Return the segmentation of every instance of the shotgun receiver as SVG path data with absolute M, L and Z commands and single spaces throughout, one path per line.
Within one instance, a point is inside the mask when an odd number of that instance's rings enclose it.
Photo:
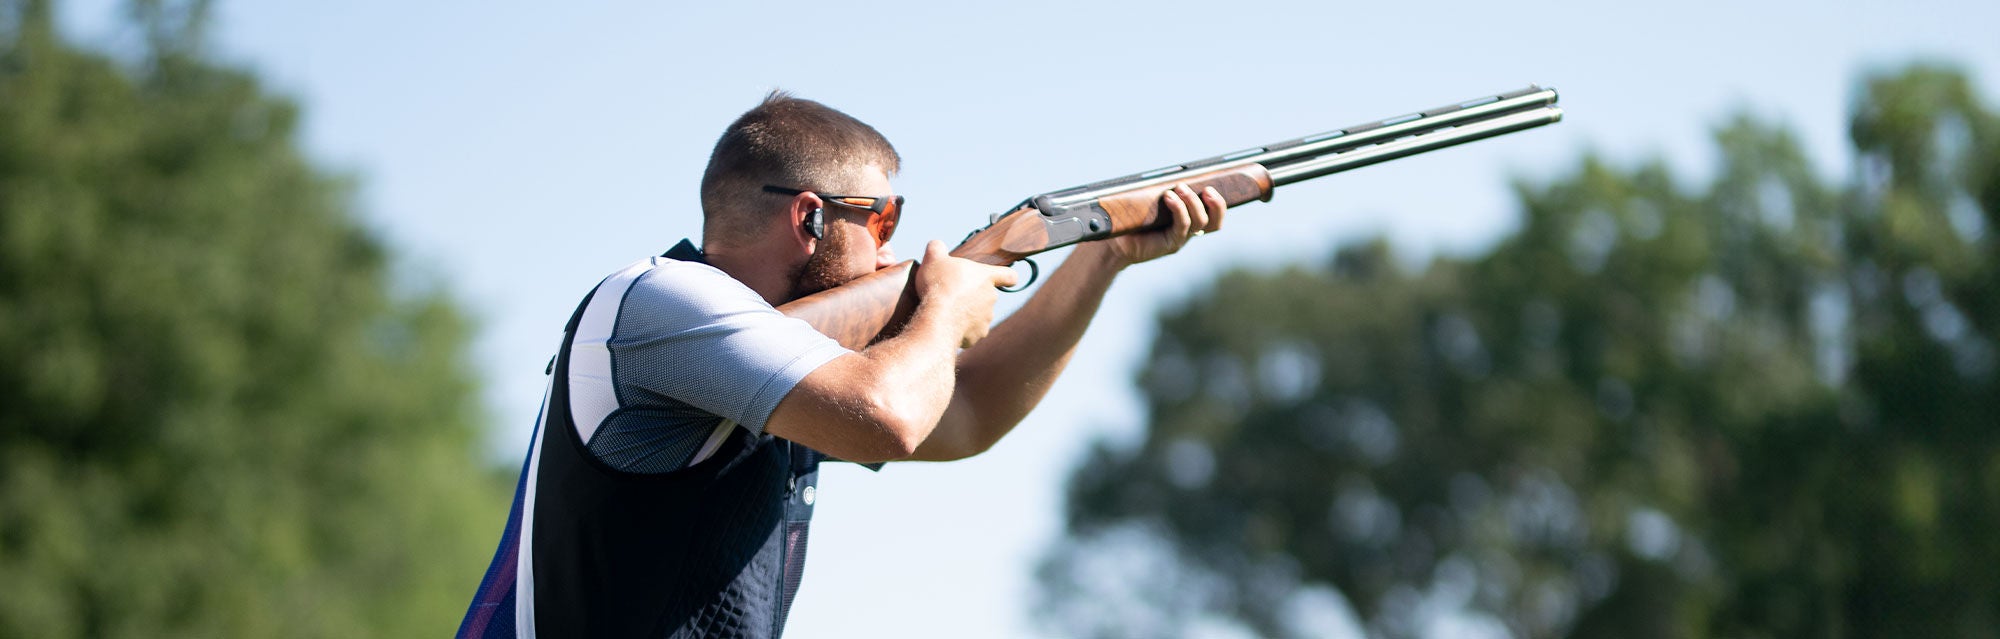
M 992 219 L 950 252 L 953 256 L 1000 266 L 1028 260 L 1031 284 L 1039 273 L 1030 256 L 1073 244 L 1165 227 L 1172 218 L 1160 201 L 1165 190 L 1184 182 L 1196 191 L 1214 186 L 1231 208 L 1252 201 L 1269 201 L 1276 187 L 1446 147 L 1555 123 L 1562 118 L 1556 91 L 1532 85 L 1522 89 L 1332 131 L 1034 196 Z M 914 309 L 916 301 L 910 279 L 916 263 L 907 261 L 848 283 L 780 306 L 781 313 L 802 319 L 850 349 L 857 350 L 894 332 Z

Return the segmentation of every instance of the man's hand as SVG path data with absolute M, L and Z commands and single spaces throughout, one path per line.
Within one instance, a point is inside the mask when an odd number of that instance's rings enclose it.
M 915 288 L 920 305 L 930 312 L 940 313 L 937 318 L 961 333 L 961 348 L 968 348 L 985 337 L 992 324 L 993 308 L 997 299 L 997 287 L 1014 286 L 1018 281 L 1018 276 L 1012 269 L 984 264 L 950 256 L 942 241 L 932 240 L 927 244 L 924 258 L 915 275 Z
M 1199 196 L 1184 182 L 1167 191 L 1162 197 L 1163 204 L 1172 217 L 1172 225 L 1160 230 L 1126 235 L 1103 241 L 1111 257 L 1119 267 L 1147 261 L 1176 252 L 1193 236 L 1220 231 L 1228 204 L 1214 188 L 1205 188 Z

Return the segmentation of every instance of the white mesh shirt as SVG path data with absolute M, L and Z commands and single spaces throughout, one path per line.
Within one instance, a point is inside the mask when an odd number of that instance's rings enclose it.
M 801 321 L 782 315 L 748 287 L 719 270 L 697 261 L 655 257 L 629 265 L 601 283 L 581 318 L 572 348 L 568 380 L 573 420 L 581 438 L 602 461 L 623 471 L 652 473 L 667 472 L 700 462 L 738 426 L 758 435 L 777 404 L 806 374 L 849 351 Z M 668 255 L 692 253 L 679 247 Z

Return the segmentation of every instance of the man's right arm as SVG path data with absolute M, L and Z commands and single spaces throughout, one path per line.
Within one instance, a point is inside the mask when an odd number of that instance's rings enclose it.
M 906 458 L 928 437 L 949 404 L 955 383 L 957 351 L 983 338 L 990 324 L 997 286 L 1011 286 L 1018 276 L 1010 269 L 985 265 L 949 256 L 941 241 L 928 244 L 925 259 L 915 278 L 919 304 L 902 332 L 862 351 L 839 356 L 807 374 L 776 406 L 765 424 L 764 431 L 846 461 L 870 463 Z

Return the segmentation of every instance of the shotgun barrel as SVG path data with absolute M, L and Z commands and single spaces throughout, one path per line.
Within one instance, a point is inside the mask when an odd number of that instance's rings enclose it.
M 1400 149 L 1419 136 L 1436 136 L 1418 151 L 1403 153 L 1399 157 L 1451 145 L 1439 143 L 1449 140 L 1461 142 L 1488 137 L 1499 133 L 1465 139 L 1465 132 L 1452 133 L 1453 128 L 1524 113 L 1533 113 L 1536 124 L 1504 131 L 1508 132 L 1559 121 L 1563 112 L 1554 106 L 1559 96 L 1555 90 L 1532 85 L 1515 91 L 1469 100 L 1413 113 L 1115 178 L 1044 194 L 1052 204 L 1065 205 L 1088 201 L 1134 188 L 1176 183 L 1188 176 L 1246 164 L 1260 164 L 1272 173 L 1275 187 L 1365 165 L 1361 164 L 1324 172 L 1288 171 L 1288 179 L 1276 184 L 1281 166 L 1328 162 L 1335 156 L 1374 146 L 1387 146 L 1394 142 Z
M 1564 112 L 1551 106 L 1512 113 L 1460 124 L 1382 143 L 1351 148 L 1306 160 L 1268 167 L 1274 187 L 1293 183 L 1429 151 L 1559 122 Z

